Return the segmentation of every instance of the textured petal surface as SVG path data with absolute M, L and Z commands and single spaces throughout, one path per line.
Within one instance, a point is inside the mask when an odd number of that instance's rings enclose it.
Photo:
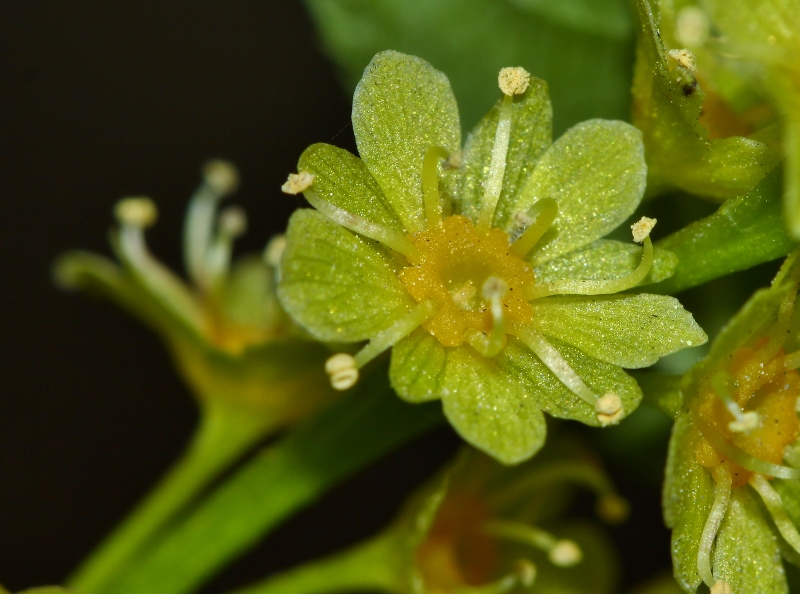
M 641 133 L 631 125 L 617 121 L 591 120 L 577 125 L 570 129 L 544 153 L 511 210 L 515 212 L 526 211 L 538 200 L 549 197 L 557 201 L 560 211 L 552 226 L 533 253 L 532 262 L 537 265 L 590 243 L 608 234 L 632 214 L 639 203 L 645 188 L 646 174 Z
M 403 232 L 402 222 L 385 197 L 378 184 L 371 175 L 362 161 L 344 149 L 325 144 L 315 144 L 306 149 L 299 159 L 298 171 L 305 171 L 314 174 L 313 189 L 320 198 L 335 205 L 344 210 L 357 215 L 371 222 L 389 227 Z
M 589 425 L 599 426 L 594 408 L 574 394 L 526 347 L 511 337 L 503 354 L 496 359 L 511 376 L 528 386 L 538 401 L 543 410 L 556 417 L 577 420 Z M 615 392 L 620 396 L 625 415 L 630 414 L 638 405 L 642 397 L 641 391 L 635 381 L 619 367 L 597 360 L 566 344 L 550 339 L 551 344 L 555 346 L 572 368 L 595 393 L 602 395 L 608 392 Z
M 408 231 L 423 229 L 423 194 L 421 180 L 423 160 L 426 152 L 431 146 L 440 146 L 453 153 L 460 149 L 460 128 L 457 105 L 446 76 L 421 59 L 389 50 L 376 55 L 367 67 L 354 95 L 352 118 L 359 154 Z
M 530 176 L 539 158 L 552 141 L 552 111 L 546 82 L 532 77 L 525 93 L 514 98 L 510 138 L 502 189 L 495 215 L 495 226 L 506 229 L 518 191 Z M 465 145 L 460 188 L 457 194 L 459 201 L 457 207 L 458 212 L 476 221 L 479 213 L 485 190 L 485 183 L 489 170 L 502 98 L 478 124 L 468 137 Z
M 406 400 L 412 402 L 422 402 L 441 398 L 440 386 L 443 377 L 447 356 L 446 350 L 437 339 L 425 330 L 419 329 L 408 337 L 397 344 L 393 347 L 390 368 L 390 375 L 393 388 Z
M 277 293 L 286 311 L 317 338 L 327 341 L 353 342 L 369 338 L 408 312 L 414 303 L 396 276 L 398 263 L 375 242 L 351 233 L 313 210 L 299 210 L 291 217 L 287 233 L 287 246 L 282 263 L 282 276 Z
M 699 346 L 707 341 L 707 336 L 676 298 L 666 296 L 646 294 L 633 295 L 619 294 L 604 296 L 556 296 L 537 300 L 532 303 L 534 315 L 532 325 L 543 334 L 554 337 L 579 349 L 588 355 L 614 365 L 629 368 L 638 368 L 651 365 L 663 356 L 688 347 Z
M 642 247 L 632 243 L 601 239 L 565 255 L 548 261 L 535 269 L 535 277 L 541 281 L 555 281 L 564 279 L 589 280 L 614 280 L 632 273 L 640 263 L 642 256 Z M 649 273 L 639 285 L 644 285 L 659 282 L 671 276 L 678 264 L 678 258 L 670 250 L 655 248 L 653 265 Z

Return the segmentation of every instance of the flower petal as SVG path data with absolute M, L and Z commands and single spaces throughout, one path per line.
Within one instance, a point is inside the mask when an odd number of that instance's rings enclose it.
M 567 254 L 548 261 L 537 267 L 534 272 L 537 280 L 547 282 L 567 279 L 582 280 L 614 280 L 630 274 L 637 268 L 642 256 L 642 247 L 632 243 L 601 239 Z M 638 286 L 659 282 L 671 276 L 678 263 L 678 259 L 673 252 L 655 247 L 654 252 L 654 260 L 650 272 Z
M 290 221 L 287 233 L 287 247 L 282 260 L 282 277 L 278 289 L 278 296 L 286 311 L 317 338 L 327 341 L 352 342 L 366 339 L 389 326 L 394 321 L 408 312 L 414 303 L 397 278 L 398 262 L 380 247 L 378 243 L 349 232 L 316 211 L 305 209 L 295 212 Z
M 733 592 L 757 592 L 761 594 L 785 594 L 789 592 L 782 564 L 778 540 L 764 517 L 759 504 L 749 489 L 740 488 L 734 490 L 728 510 L 717 534 L 713 563 L 715 577 L 725 580 L 731 587 Z
M 510 338 L 504 352 L 496 358 L 499 365 L 512 377 L 525 384 L 537 400 L 542 409 L 555 417 L 577 420 L 591 426 L 600 426 L 594 408 L 573 393 L 529 350 L 515 339 Z M 555 347 L 588 387 L 601 396 L 609 391 L 620 395 L 624 412 L 626 416 L 635 410 L 642 398 L 642 393 L 635 381 L 618 366 L 608 364 L 588 356 L 579 350 L 554 339 L 550 339 L 551 344 Z
M 525 93 L 513 99 L 510 139 L 502 188 L 495 215 L 495 226 L 511 231 L 513 227 L 512 210 L 518 191 L 525 183 L 543 152 L 552 143 L 552 112 L 547 85 L 544 81 L 532 77 Z M 484 195 L 486 178 L 488 174 L 498 121 L 501 99 L 477 125 L 467 139 L 464 151 L 460 188 L 457 194 L 459 202 L 458 211 L 476 223 Z
M 431 146 L 440 146 L 451 152 L 460 150 L 460 128 L 457 105 L 447 77 L 422 59 L 391 51 L 378 53 L 367 67 L 354 95 L 352 117 L 354 131 L 360 156 L 382 189 L 387 199 L 409 232 L 421 230 L 424 226 L 423 193 L 421 180 L 424 155 Z
M 538 200 L 547 197 L 555 199 L 559 207 L 559 213 L 550 229 L 543 237 L 532 259 L 535 266 L 562 254 L 570 252 L 606 235 L 632 214 L 641 200 L 645 188 L 646 174 L 641 133 L 631 125 L 619 121 L 589 120 L 572 127 L 544 153 L 513 207 L 513 212 L 526 211 Z
M 391 228 L 400 232 L 404 231 L 402 222 L 361 160 L 345 150 L 331 145 L 321 143 L 312 145 L 304 151 L 299 160 L 298 171 L 305 171 L 314 175 L 313 189 L 320 198 L 344 210 L 357 215 L 371 222 Z
M 441 395 L 440 386 L 443 376 L 447 355 L 445 349 L 438 340 L 425 330 L 419 329 L 393 347 L 390 368 L 390 375 L 392 386 L 403 399 L 412 402 L 422 402 L 439 399 Z
M 627 368 L 638 368 L 652 365 L 661 357 L 685 348 L 705 344 L 707 336 L 678 300 L 672 297 L 648 294 L 629 295 L 619 294 L 587 297 L 583 296 L 556 296 L 533 301 L 533 326 L 543 334 L 554 337 L 579 349 L 588 355 L 611 364 Z

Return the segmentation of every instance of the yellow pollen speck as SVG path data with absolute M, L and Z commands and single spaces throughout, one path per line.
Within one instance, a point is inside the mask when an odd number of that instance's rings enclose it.
M 530 74 L 524 68 L 518 67 L 509 67 L 501 69 L 498 78 L 498 82 L 500 89 L 504 94 L 509 96 L 521 94 L 527 90 L 529 84 Z
M 668 52 L 669 58 L 673 60 L 683 67 L 692 72 L 697 72 L 695 55 L 690 51 L 686 49 L 673 49 Z
M 656 219 L 645 217 L 643 217 L 631 226 L 634 242 L 641 243 L 650 233 L 656 224 Z
M 289 174 L 287 181 L 281 186 L 281 190 L 286 194 L 295 195 L 307 190 L 312 184 L 315 177 L 314 175 L 304 171 L 302 171 L 296 174 Z

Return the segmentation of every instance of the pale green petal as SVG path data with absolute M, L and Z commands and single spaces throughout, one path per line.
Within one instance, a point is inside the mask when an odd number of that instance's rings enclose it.
M 295 212 L 290 221 L 287 233 L 287 246 L 282 262 L 282 275 L 278 290 L 281 303 L 289 314 L 317 338 L 327 341 L 350 342 L 367 339 L 407 313 L 414 304 L 397 277 L 397 262 L 375 242 L 349 232 L 316 211 L 306 209 Z
M 594 408 L 573 393 L 525 346 L 513 338 L 509 338 L 507 346 L 497 360 L 510 376 L 527 385 L 544 411 L 556 417 L 577 420 L 592 426 L 599 426 Z M 618 366 L 608 364 L 588 356 L 579 350 L 551 338 L 550 343 L 557 349 L 572 368 L 595 393 L 601 396 L 609 391 L 619 395 L 622 401 L 623 409 L 626 416 L 636 409 L 642 397 L 642 393 L 635 381 Z
M 398 343 L 393 347 L 390 367 L 390 375 L 392 386 L 403 399 L 412 402 L 421 402 L 438 399 L 441 395 L 440 385 L 443 380 L 445 364 L 447 359 L 446 351 L 439 341 L 428 332 L 423 329 L 419 329 L 408 337 Z
M 642 247 L 632 243 L 601 239 L 567 254 L 548 261 L 536 267 L 534 272 L 537 280 L 547 282 L 565 279 L 588 280 L 613 280 L 626 276 L 635 270 L 642 258 Z M 672 275 L 678 263 L 678 259 L 672 251 L 655 248 L 653 265 L 649 273 L 638 286 L 660 282 Z
M 751 592 L 761 594 L 785 594 L 789 591 L 786 581 L 777 538 L 764 517 L 760 505 L 755 499 L 750 489 L 734 489 L 729 508 L 718 532 L 713 560 L 714 576 L 723 579 L 731 586 L 733 592 Z
M 422 59 L 388 50 L 376 55 L 367 67 L 354 95 L 352 117 L 355 136 L 360 156 L 382 189 L 387 199 L 409 232 L 423 228 L 424 222 L 421 176 L 424 155 L 431 146 L 440 146 L 451 152 L 460 150 L 460 128 L 457 105 L 447 78 Z
M 676 298 L 666 296 L 647 294 L 618 294 L 599 296 L 555 296 L 533 301 L 533 326 L 544 335 L 554 337 L 579 349 L 588 355 L 614 365 L 629 368 L 639 368 L 651 365 L 661 357 L 685 348 L 705 344 L 707 336 Z
M 539 79 L 531 78 L 529 86 L 524 94 L 515 97 L 513 102 L 511 131 L 502 190 L 495 215 L 495 226 L 511 230 L 508 225 L 513 214 L 512 210 L 518 191 L 525 183 L 543 152 L 552 143 L 552 111 L 546 83 Z M 457 211 L 476 222 L 485 191 L 484 186 L 489 169 L 502 98 L 477 125 L 467 138 L 464 153 L 460 188 L 457 194 L 458 200 Z
M 305 150 L 299 159 L 298 171 L 305 171 L 314 174 L 313 189 L 320 198 L 346 211 L 357 215 L 371 222 L 403 232 L 402 223 L 378 185 L 361 160 L 345 150 L 328 144 L 314 144 Z
M 619 121 L 592 120 L 578 124 L 570 129 L 543 154 L 532 175 L 523 188 L 512 211 L 528 210 L 536 201 L 548 197 L 557 200 L 559 212 L 550 230 L 544 235 L 532 257 L 532 262 L 537 265 L 590 243 L 604 236 L 617 227 L 633 213 L 641 200 L 645 185 L 646 174 L 641 133 L 631 125 Z

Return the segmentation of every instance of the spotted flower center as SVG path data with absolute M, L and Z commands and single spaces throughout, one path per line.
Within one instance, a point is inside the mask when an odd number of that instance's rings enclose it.
M 432 300 L 436 306 L 435 313 L 422 326 L 448 348 L 462 346 L 470 333 L 479 332 L 488 335 L 493 328 L 492 299 L 499 300 L 505 320 L 528 324 L 532 318 L 532 307 L 524 296 L 534 285 L 534 275 L 531 266 L 521 259 L 509 253 L 509 238 L 503 230 L 492 228 L 483 233 L 477 230 L 470 220 L 462 216 L 453 216 L 445 218 L 440 226 L 410 235 L 409 239 L 419 251 L 420 257 L 417 263 L 402 270 L 399 276 L 411 296 L 420 304 Z

